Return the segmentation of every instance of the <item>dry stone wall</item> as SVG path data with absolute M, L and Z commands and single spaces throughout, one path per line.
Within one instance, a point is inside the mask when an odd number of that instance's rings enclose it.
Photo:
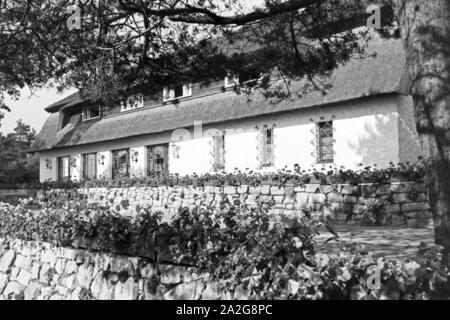
M 0 239 L 0 300 L 69 300 L 90 299 L 113 300 L 156 300 L 165 299 L 169 300 L 180 299 L 216 299 L 220 298 L 213 284 L 207 282 L 207 275 L 198 273 L 197 268 L 173 265 L 159 264 L 140 258 L 76 249 L 56 247 L 47 243 L 17 240 Z
M 411 226 L 431 217 L 426 185 L 420 182 L 394 182 L 385 184 L 365 184 L 353 185 L 347 184 L 331 185 L 308 184 L 301 186 L 275 186 L 271 185 L 251 186 L 209 186 L 201 187 L 183 186 L 169 187 L 165 186 L 155 187 L 101 188 L 78 189 L 70 191 L 62 190 L 40 191 L 37 195 L 41 205 L 52 204 L 76 204 L 108 206 L 126 215 L 132 215 L 144 208 L 151 208 L 165 213 L 169 216 L 178 212 L 180 207 L 192 208 L 196 206 L 218 206 L 222 200 L 226 200 L 235 205 L 255 206 L 259 203 L 273 203 L 273 214 L 322 214 L 332 217 L 341 222 L 348 220 L 349 214 L 352 218 L 346 223 L 358 223 L 365 211 L 370 210 L 371 201 L 381 201 L 386 203 L 385 210 L 392 214 L 392 224 L 397 225 L 403 224 Z

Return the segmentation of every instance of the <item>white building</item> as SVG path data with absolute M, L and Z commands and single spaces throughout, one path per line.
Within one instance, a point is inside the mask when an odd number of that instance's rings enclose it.
M 332 165 L 355 169 L 359 164 L 383 167 L 392 162 L 416 161 L 420 151 L 413 116 L 411 97 L 403 93 L 406 80 L 404 76 L 405 55 L 400 40 L 385 40 L 371 44 L 368 49 L 377 53 L 374 57 L 353 60 L 335 70 L 329 81 L 331 87 L 325 96 L 320 92 L 312 92 L 295 99 L 279 101 L 267 99 L 257 92 L 251 96 L 235 94 L 230 85 L 231 79 L 209 84 L 184 84 L 166 88 L 158 101 L 143 98 L 127 105 L 118 105 L 100 110 L 99 106 L 85 104 L 76 93 L 46 108 L 49 115 L 32 150 L 40 153 L 40 181 L 71 178 L 77 180 L 98 177 L 136 176 L 159 172 L 186 174 L 238 169 L 245 170 L 292 168 L 296 164 L 305 169 Z M 291 91 L 300 93 L 301 83 L 292 83 Z

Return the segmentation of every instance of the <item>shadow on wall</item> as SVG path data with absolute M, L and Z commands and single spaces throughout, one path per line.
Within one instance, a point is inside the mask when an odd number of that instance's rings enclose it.
M 399 158 L 398 135 L 395 129 L 397 128 L 396 123 L 398 118 L 391 116 L 387 117 L 384 115 L 375 115 L 375 122 L 365 123 L 363 133 L 358 137 L 356 141 L 349 141 L 348 146 L 357 157 L 359 163 L 355 164 L 363 163 L 365 165 L 373 165 L 375 164 L 379 167 L 388 167 L 390 162 L 399 163 Z

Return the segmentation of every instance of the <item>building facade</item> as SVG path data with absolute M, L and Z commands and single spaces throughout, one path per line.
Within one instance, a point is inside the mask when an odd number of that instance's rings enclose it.
M 414 122 L 411 97 L 403 93 L 406 81 L 404 73 L 405 55 L 399 40 L 379 40 L 370 44 L 368 50 L 377 53 L 364 59 L 354 59 L 338 68 L 326 80 L 331 88 L 325 93 L 314 91 L 298 96 L 304 84 L 300 81 L 293 82 L 290 88 L 294 98 L 281 99 L 264 97 L 261 93 L 238 94 L 232 89 L 239 80 L 239 76 L 229 76 L 220 81 L 196 84 L 176 84 L 165 88 L 158 99 L 140 96 L 131 97 L 127 102 L 104 108 L 83 102 L 76 93 L 46 108 L 50 114 L 33 147 L 33 152 L 40 152 L 40 180 L 87 179 L 174 173 L 185 174 L 245 170 L 275 170 L 285 168 L 293 169 L 294 164 L 306 169 L 334 166 L 355 169 L 361 164 L 385 167 L 391 162 L 414 162 L 421 153 Z

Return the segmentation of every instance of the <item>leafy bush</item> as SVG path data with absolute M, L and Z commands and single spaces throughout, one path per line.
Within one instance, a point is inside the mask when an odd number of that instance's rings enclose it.
M 375 257 L 356 245 L 349 248 L 342 247 L 334 254 L 328 255 L 314 251 L 315 237 L 321 226 L 320 220 L 267 214 L 269 207 L 263 206 L 250 210 L 235 207 L 224 201 L 219 211 L 201 207 L 191 211 L 183 208 L 176 217 L 168 222 L 162 222 L 160 214 L 144 210 L 135 217 L 123 217 L 104 210 L 83 211 L 69 210 L 45 210 L 35 213 L 3 204 L 0 205 L 0 237 L 17 238 L 50 242 L 60 246 L 74 246 L 150 257 L 158 261 L 167 260 L 180 264 L 191 264 L 210 275 L 209 281 L 218 284 L 218 289 L 223 295 L 235 298 L 266 299 L 433 299 L 450 297 L 447 269 L 442 265 L 439 247 L 423 245 L 419 248 L 420 255 L 416 261 L 387 260 Z
M 366 209 L 363 214 L 363 222 L 364 224 L 381 226 L 391 222 L 391 216 L 387 210 L 387 205 L 386 201 L 381 200 L 377 199 L 369 199 L 365 201 Z

